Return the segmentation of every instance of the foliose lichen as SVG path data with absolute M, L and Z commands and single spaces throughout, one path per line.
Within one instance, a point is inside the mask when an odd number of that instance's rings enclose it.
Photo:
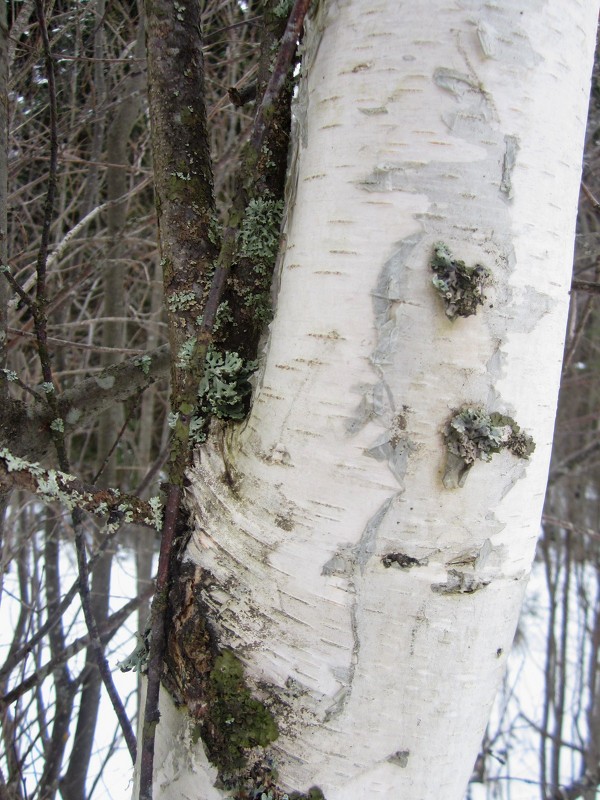
M 463 486 L 469 471 L 477 460 L 489 462 L 494 454 L 506 449 L 519 458 L 527 458 L 535 451 L 535 444 L 531 436 L 522 432 L 513 418 L 496 412 L 489 413 L 479 406 L 466 406 L 453 415 L 446 425 L 443 433 L 447 451 L 447 459 L 443 481 L 445 488 L 455 488 Z
M 272 274 L 279 246 L 280 228 L 284 204 L 268 193 L 264 195 L 253 199 L 248 204 L 240 227 L 239 242 L 239 259 L 241 263 L 245 261 L 252 266 L 251 272 L 240 285 L 240 295 L 243 305 L 251 316 L 257 329 L 261 330 L 270 320 L 272 315 L 270 290 Z
M 117 663 L 117 668 L 122 672 L 127 672 L 131 671 L 146 675 L 148 662 L 149 650 L 150 630 L 148 627 L 144 632 L 143 636 L 136 632 L 136 647 L 130 655 Z
M 293 4 L 291 0 L 281 0 L 273 10 L 274 15 L 281 18 L 287 18 L 289 15 Z
M 149 374 L 151 363 L 151 356 L 145 354 L 135 359 L 133 363 L 142 370 L 143 374 L 147 376 Z
M 240 232 L 241 255 L 250 258 L 258 264 L 265 262 L 272 263 L 277 253 L 279 242 L 279 230 L 283 209 L 283 203 L 268 196 L 251 199 L 245 213 Z
M 478 264 L 469 268 L 464 261 L 454 259 L 448 247 L 443 242 L 439 242 L 434 245 L 434 252 L 431 262 L 431 268 L 436 274 L 432 281 L 434 287 L 444 302 L 446 315 L 453 321 L 459 316 L 467 317 L 475 314 L 478 307 L 485 302 L 484 290 L 491 277 L 491 273 L 483 266 Z
M 237 420 L 242 419 L 246 413 L 245 399 L 252 390 L 248 379 L 255 370 L 258 364 L 254 361 L 245 361 L 236 353 L 226 352 L 222 353 L 210 348 L 206 354 L 205 370 L 198 389 L 198 405 L 202 415 Z

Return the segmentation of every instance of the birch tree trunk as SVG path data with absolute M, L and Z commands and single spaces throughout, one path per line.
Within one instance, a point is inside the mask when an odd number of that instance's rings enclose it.
M 598 8 L 596 0 L 503 1 L 433 0 L 423 4 L 393 0 L 327 0 L 318 4 L 306 32 L 286 221 L 276 292 L 276 308 L 248 420 L 236 427 L 215 427 L 191 477 L 189 504 L 197 526 L 186 553 L 195 570 L 188 574 L 189 601 L 208 621 L 219 647 L 242 659 L 246 680 L 277 721 L 279 736 L 267 749 L 281 790 L 304 792 L 316 785 L 327 799 L 461 800 L 511 644 L 535 548 L 548 467 L 567 306 L 583 137 Z M 201 701 L 182 714 L 165 694 L 157 735 L 155 797 L 236 797 L 234 780 L 203 754 Z M 480 306 L 471 272 L 472 315 L 455 317 L 457 298 L 447 308 L 432 283 L 434 253 L 449 265 L 482 265 L 490 275 Z M 489 460 L 471 461 L 466 447 L 488 456 L 481 428 L 467 430 L 448 459 L 446 432 L 466 426 L 470 408 L 489 436 L 514 441 L 516 423 L 536 442 L 533 456 L 522 459 L 506 448 Z M 266 754 L 255 747 L 249 764 Z M 512 419 L 488 418 L 493 411 Z

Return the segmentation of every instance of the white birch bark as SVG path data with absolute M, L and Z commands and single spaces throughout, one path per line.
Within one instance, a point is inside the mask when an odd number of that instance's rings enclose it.
M 215 586 L 207 597 L 223 647 L 235 649 L 259 695 L 273 703 L 281 734 L 270 750 L 283 787 L 301 792 L 317 784 L 327 799 L 461 800 L 511 644 L 535 548 L 548 467 L 566 316 L 582 146 L 598 8 L 596 0 L 542 0 L 487 2 L 480 0 L 325 0 L 309 28 L 297 130 L 298 147 L 274 317 L 249 420 L 200 453 L 190 499 L 197 530 L 188 556 L 212 574 Z M 444 423 L 466 403 L 509 414 L 535 439 L 536 451 L 528 461 L 505 453 L 475 464 L 462 488 L 444 489 Z M 227 797 L 211 785 L 215 775 L 187 735 L 185 717 L 166 708 L 157 743 L 157 797 Z M 482 263 L 494 276 L 478 315 L 450 322 L 432 286 L 431 255 L 439 240 L 467 264 Z M 385 567 L 383 557 L 400 553 L 418 561 L 411 568 Z

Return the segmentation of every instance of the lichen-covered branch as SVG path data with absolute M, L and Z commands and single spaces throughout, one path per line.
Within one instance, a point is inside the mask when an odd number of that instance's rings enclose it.
M 6 448 L 0 448 L 0 491 L 15 488 L 25 489 L 48 502 L 57 502 L 67 510 L 80 509 L 101 517 L 108 517 L 108 529 L 119 526 L 124 522 L 137 524 L 160 530 L 162 523 L 162 502 L 158 496 L 146 502 L 135 496 L 123 493 L 116 489 L 100 489 L 88 485 L 73 475 L 54 469 L 47 469 L 38 464 L 15 456 Z
M 279 55 L 272 64 L 273 47 L 277 47 L 286 21 L 279 2 L 266 4 L 257 97 L 261 97 L 250 142 L 245 146 L 234 202 L 222 231 L 218 231 L 206 126 L 199 6 L 191 0 L 175 3 L 161 0 L 146 3 L 149 97 L 155 172 L 155 187 L 168 326 L 172 356 L 171 379 L 172 436 L 168 466 L 168 490 L 155 597 L 152 610 L 147 687 L 140 761 L 140 800 L 152 799 L 154 733 L 158 718 L 158 701 L 166 637 L 167 588 L 174 575 L 174 548 L 185 474 L 196 437 L 211 415 L 239 418 L 242 412 L 243 385 L 261 333 L 269 316 L 267 297 L 278 247 L 290 117 L 291 81 L 291 64 L 308 1 L 296 0 Z M 219 655 L 205 652 L 215 676 Z M 271 739 L 260 735 L 243 741 L 261 744 Z M 225 373 L 236 378 L 231 386 L 220 380 Z M 246 707 L 256 703 L 248 694 Z M 239 697 L 238 674 L 235 693 Z
M 26 404 L 19 400 L 7 398 L 0 417 L 0 434 L 3 445 L 15 455 L 33 461 L 40 461 L 47 455 L 52 444 L 50 424 L 55 420 L 61 420 L 63 432 L 67 434 L 82 428 L 116 403 L 124 401 L 167 375 L 170 361 L 170 349 L 168 344 L 140 356 L 134 356 L 118 364 L 110 366 L 96 375 L 82 380 L 57 396 L 54 411 L 45 403 Z M 54 393 L 54 384 L 46 383 L 41 387 L 40 392 Z
M 200 329 L 202 323 L 204 287 L 212 274 L 218 252 L 219 238 L 214 198 L 212 169 L 208 144 L 204 87 L 204 68 L 200 27 L 200 6 L 192 0 L 174 3 L 169 0 L 155 0 L 146 4 L 148 87 L 160 249 L 169 337 L 173 357 L 171 367 L 171 409 L 180 416 L 175 430 L 169 466 L 169 481 L 181 485 L 189 456 L 187 431 L 195 409 L 197 388 L 202 372 L 207 342 L 202 340 Z

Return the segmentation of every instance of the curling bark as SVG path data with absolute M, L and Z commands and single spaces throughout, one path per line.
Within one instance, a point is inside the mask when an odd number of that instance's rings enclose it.
M 366 797 L 461 800 L 511 644 L 535 548 L 549 459 L 567 306 L 582 146 L 598 8 L 596 0 L 504 0 L 499 4 L 468 0 L 429 0 L 428 4 L 380 0 L 327 0 L 318 4 L 307 27 L 276 306 L 248 420 L 237 426 L 215 426 L 190 478 L 189 506 L 197 527 L 185 555 L 197 567 L 194 597 L 220 648 L 233 651 L 242 661 L 248 683 L 276 718 L 280 735 L 268 748 L 281 790 L 305 792 L 317 785 L 328 800 L 362 800 Z M 202 719 L 175 710 L 165 692 L 156 745 L 155 798 L 241 796 L 231 773 L 226 777 L 202 752 Z M 528 460 L 506 450 L 469 468 L 462 486 L 447 473 L 445 426 L 464 407 L 508 415 L 535 440 L 536 450 Z M 457 261 L 482 265 L 492 274 L 477 314 L 452 320 L 432 285 L 434 247 L 441 241 Z M 263 753 L 249 751 L 249 764 Z

